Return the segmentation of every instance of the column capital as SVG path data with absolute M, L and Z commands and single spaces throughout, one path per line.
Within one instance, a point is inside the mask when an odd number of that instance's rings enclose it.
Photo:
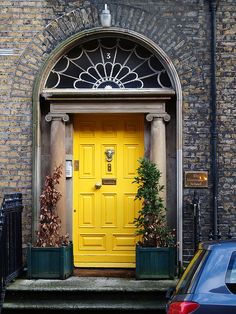
M 45 117 L 45 120 L 48 122 L 50 122 L 54 120 L 60 120 L 64 122 L 68 122 L 69 120 L 69 115 L 68 115 L 65 113 L 50 113 L 52 112 L 48 113 Z
M 170 115 L 165 112 L 161 113 L 151 113 L 147 114 L 146 119 L 146 120 L 150 122 L 156 119 L 163 119 L 165 123 L 166 122 L 170 121 L 171 118 Z

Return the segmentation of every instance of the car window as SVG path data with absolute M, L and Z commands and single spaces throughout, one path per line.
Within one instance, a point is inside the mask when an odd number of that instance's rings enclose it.
M 190 263 L 186 269 L 179 282 L 177 285 L 176 289 L 176 293 L 179 294 L 185 294 L 189 293 L 190 288 L 191 288 L 194 281 L 198 273 L 201 268 L 201 266 L 206 259 L 209 253 L 209 251 L 203 250 L 198 250 L 197 252 L 192 259 Z
M 229 264 L 226 275 L 226 284 L 228 288 L 232 293 L 236 294 L 236 252 L 233 252 L 231 256 Z

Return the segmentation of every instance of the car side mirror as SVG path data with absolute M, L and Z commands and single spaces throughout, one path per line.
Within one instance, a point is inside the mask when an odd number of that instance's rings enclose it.
M 169 300 L 171 299 L 175 291 L 175 287 L 172 287 L 168 289 L 166 295 L 166 299 Z

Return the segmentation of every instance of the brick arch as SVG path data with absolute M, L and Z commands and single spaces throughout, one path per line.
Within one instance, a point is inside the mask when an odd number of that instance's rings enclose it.
M 56 48 L 67 40 L 79 33 L 82 35 L 86 31 L 99 28 L 99 13 L 102 8 L 92 5 L 88 5 L 69 12 L 50 22 L 43 31 L 36 34 L 21 56 L 16 68 L 11 89 L 11 96 L 19 95 L 23 95 L 27 97 L 31 97 L 34 83 L 36 78 L 40 75 L 40 71 L 42 67 Z M 129 31 L 134 31 L 157 43 L 160 48 L 168 54 L 179 74 L 194 70 L 189 68 L 189 63 L 183 61 L 189 58 L 188 51 L 191 51 L 188 46 L 186 39 L 183 39 L 180 31 L 167 22 L 168 26 L 159 21 L 157 17 L 143 10 L 126 5 L 121 5 L 111 4 L 109 7 L 112 14 L 112 26 L 122 29 L 129 35 Z M 194 65 L 194 60 L 191 60 L 191 64 Z

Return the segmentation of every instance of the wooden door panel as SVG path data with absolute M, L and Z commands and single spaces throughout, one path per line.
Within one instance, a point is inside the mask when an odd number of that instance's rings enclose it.
M 106 234 L 92 233 L 80 233 L 79 250 L 90 251 L 102 251 L 100 250 L 106 251 Z
M 82 193 L 80 194 L 79 203 L 79 209 L 80 207 L 79 214 L 79 227 L 95 227 L 95 195 L 91 193 Z
M 128 234 L 123 233 L 125 234 L 118 233 L 120 234 L 113 234 L 113 250 L 116 251 L 132 251 L 133 253 L 133 249 L 135 245 L 136 240 L 135 240 L 136 238 L 134 234 L 126 233 Z
M 117 226 L 117 197 L 116 193 L 102 193 L 101 212 L 101 228 L 116 228 Z
M 127 120 L 124 124 L 124 137 L 127 138 L 139 138 L 140 136 L 140 124 L 135 121 L 128 121 L 127 123 Z
M 83 179 L 90 178 L 94 178 L 95 176 L 95 145 L 91 144 L 83 144 L 85 145 L 80 145 L 80 178 L 85 178 Z
M 78 136 L 81 138 L 95 138 L 95 133 L 96 125 L 95 121 L 81 121 L 80 123 L 80 127 L 78 131 Z
M 138 166 L 137 160 L 137 156 L 140 156 L 140 149 L 138 144 L 127 144 L 125 145 L 124 146 L 124 178 L 131 178 L 133 179 L 136 173 L 136 170 Z
M 134 228 L 134 220 L 137 216 L 140 204 L 139 203 L 134 201 L 135 197 L 135 193 L 125 193 L 123 197 L 124 202 L 123 211 L 123 216 L 124 218 L 123 223 L 123 227 L 126 228 Z
M 111 139 L 112 137 L 112 139 L 117 138 L 117 132 L 116 125 L 112 124 L 114 123 L 110 121 L 105 121 L 105 125 L 103 122 L 102 127 L 101 137 L 103 138 L 107 138 Z

